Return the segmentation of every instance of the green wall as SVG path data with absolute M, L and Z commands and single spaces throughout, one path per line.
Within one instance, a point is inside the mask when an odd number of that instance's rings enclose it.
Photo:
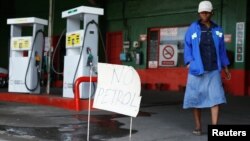
M 98 7 L 105 7 L 104 15 L 100 17 L 100 23 L 103 33 L 115 31 L 123 31 L 124 35 L 124 40 L 129 40 L 133 41 L 138 40 L 139 34 L 147 34 L 149 28 L 188 25 L 198 18 L 197 11 L 197 7 L 200 0 L 156 0 L 96 0 L 97 4 L 93 5 L 87 0 L 54 0 L 55 4 L 54 17 L 54 22 L 53 35 L 58 37 L 66 25 L 66 20 L 61 18 L 61 12 L 82 5 Z M 8 68 L 8 49 L 10 29 L 8 24 L 6 24 L 7 18 L 28 17 L 38 17 L 48 19 L 49 5 L 49 0 L 9 0 L 4 1 L 2 0 L 0 4 L 0 16 L 1 14 L 0 23 L 0 31 L 1 40 L 0 45 L 1 49 L 0 54 L 0 67 Z M 236 22 L 247 22 L 246 25 L 249 23 L 247 11 L 247 0 L 212 0 L 213 6 L 214 4 L 215 13 L 213 20 L 223 27 L 225 34 L 232 34 L 232 42 L 227 44 L 227 49 L 234 54 L 235 48 L 235 30 Z M 147 54 L 147 43 L 143 42 L 139 51 L 143 52 L 144 56 L 143 65 L 135 65 L 134 61 L 125 63 L 126 64 L 135 66 L 137 68 L 146 68 Z M 246 63 L 233 63 L 231 67 L 239 69 L 247 67 Z M 245 61 L 249 58 L 246 52 Z M 246 41 L 246 51 L 249 43 Z M 247 38 L 250 35 L 246 34 Z M 234 62 L 234 55 L 233 60 Z
M 128 40 L 133 41 L 138 40 L 139 34 L 147 34 L 147 30 L 150 28 L 159 27 L 166 27 L 188 25 L 192 22 L 198 19 L 197 9 L 199 4 L 200 0 L 193 0 L 189 1 L 183 0 L 175 0 L 177 1 L 169 0 L 109 0 L 106 5 L 107 29 L 108 32 L 119 31 L 123 31 L 124 35 L 124 40 Z M 246 7 L 247 0 L 212 0 L 214 8 L 214 14 L 213 19 L 215 22 L 223 27 L 225 34 L 232 34 L 232 42 L 227 44 L 227 50 L 234 52 L 235 48 L 235 30 L 236 22 L 246 22 Z M 147 56 L 147 44 L 146 42 L 142 44 L 140 49 L 144 54 L 144 64 L 140 65 L 135 65 L 135 61 L 129 62 L 124 62 L 124 64 L 135 66 L 137 68 L 146 68 Z M 232 63 L 231 67 L 236 68 L 244 68 L 246 63 Z
M 232 43 L 228 43 L 227 45 L 228 47 L 227 49 L 231 51 L 233 54 L 234 56 L 235 48 L 235 41 L 236 27 L 236 23 L 239 22 L 245 22 L 246 28 L 247 28 L 249 22 L 247 22 L 247 0 L 224 0 L 223 7 L 222 26 L 224 30 L 225 34 L 232 34 Z M 232 61 L 233 61 L 231 66 L 234 68 L 239 69 L 247 68 L 247 67 L 246 63 L 249 57 L 247 56 L 247 52 L 245 51 L 245 58 L 245 62 L 241 63 L 236 63 L 234 57 Z M 245 50 L 249 47 L 246 45 L 248 44 L 246 39 L 245 37 Z M 244 33 L 247 34 L 247 32 Z
M 247 70 L 250 70 L 250 64 L 249 66 L 250 60 L 250 47 L 249 49 L 250 45 L 250 42 L 248 41 L 247 40 L 248 39 L 250 38 L 250 33 L 249 35 L 250 30 L 249 26 L 246 27 L 246 31 L 247 35 L 246 33 L 246 59 L 245 65 L 246 63 L 245 67 L 246 65 Z M 249 24 L 250 22 L 250 10 L 247 10 L 246 14 L 247 16 L 247 21 L 246 19 L 247 22 L 245 23 Z M 250 7 L 250 3 L 248 0 L 247 5 L 247 7 Z
M 15 4 L 16 10 L 17 11 L 14 16 L 17 17 L 38 17 L 49 20 L 49 0 L 38 0 L 34 1 L 30 0 L 15 0 Z M 63 11 L 74 8 L 80 6 L 84 5 L 87 6 L 92 5 L 87 1 L 89 0 L 53 0 L 54 6 L 54 14 L 53 35 L 59 35 L 66 26 L 66 19 L 62 19 L 61 15 Z M 23 6 L 26 2 L 25 8 L 23 8 Z M 26 3 L 31 3 L 29 4 Z

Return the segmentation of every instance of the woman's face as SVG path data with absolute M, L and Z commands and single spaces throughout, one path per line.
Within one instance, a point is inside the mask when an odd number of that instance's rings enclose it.
M 210 20 L 212 16 L 212 12 L 208 12 L 204 11 L 205 12 L 200 12 L 199 15 L 202 22 L 206 22 L 210 21 Z

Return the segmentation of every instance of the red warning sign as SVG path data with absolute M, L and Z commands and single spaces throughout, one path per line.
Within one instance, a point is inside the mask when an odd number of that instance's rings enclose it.
M 178 50 L 177 45 L 173 44 L 162 44 L 164 45 L 160 45 L 160 49 L 159 52 L 160 50 L 159 61 L 159 66 L 167 67 L 176 66 L 177 64 L 178 54 Z
M 173 58 L 175 52 L 173 47 L 168 45 L 169 46 L 165 46 L 162 52 L 163 53 L 163 57 L 166 59 L 170 59 Z

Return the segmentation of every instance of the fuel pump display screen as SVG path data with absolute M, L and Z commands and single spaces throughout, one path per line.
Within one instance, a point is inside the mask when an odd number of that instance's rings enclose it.
M 72 47 L 80 47 L 82 46 L 83 34 L 84 31 L 82 30 L 77 30 L 79 31 L 71 32 L 66 34 L 66 46 L 67 48 Z
M 11 49 L 14 50 L 29 50 L 31 49 L 32 41 L 32 37 L 15 37 L 11 39 Z

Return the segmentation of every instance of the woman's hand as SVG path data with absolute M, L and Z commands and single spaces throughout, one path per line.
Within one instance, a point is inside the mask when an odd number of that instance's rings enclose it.
M 230 80 L 231 78 L 231 74 L 226 66 L 225 68 L 226 80 Z
M 191 62 L 191 60 L 186 66 L 186 68 L 188 68 L 189 70 Z

